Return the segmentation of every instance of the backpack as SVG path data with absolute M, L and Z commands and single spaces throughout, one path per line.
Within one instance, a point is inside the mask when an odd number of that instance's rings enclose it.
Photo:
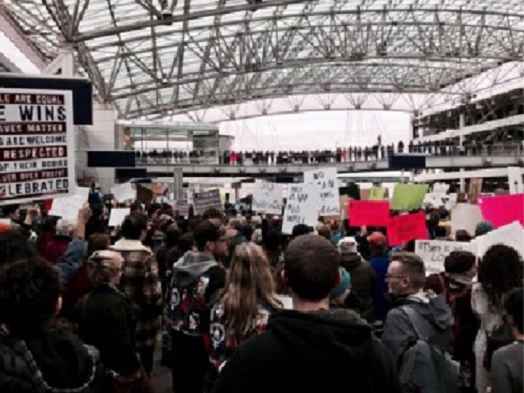
M 415 333 L 416 337 L 402 354 L 399 366 L 399 379 L 402 393 L 454 393 L 458 392 L 459 380 L 459 363 L 453 360 L 450 354 L 430 342 L 432 341 L 420 331 L 418 323 L 422 317 L 410 306 L 402 306 L 400 309 L 406 314 Z

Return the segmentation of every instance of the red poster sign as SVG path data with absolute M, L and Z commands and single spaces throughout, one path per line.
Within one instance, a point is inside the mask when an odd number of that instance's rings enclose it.
M 353 200 L 351 200 L 348 205 L 348 214 L 350 226 L 387 226 L 390 219 L 390 207 L 388 201 Z
M 396 216 L 391 218 L 387 229 L 389 244 L 393 246 L 400 245 L 412 240 L 424 240 L 428 239 L 428 231 L 427 231 L 425 215 L 423 212 Z
M 495 227 L 499 227 L 517 221 L 524 225 L 524 194 L 515 194 L 513 195 L 502 195 L 491 197 L 484 197 L 479 199 L 479 204 L 484 218 L 492 223 Z

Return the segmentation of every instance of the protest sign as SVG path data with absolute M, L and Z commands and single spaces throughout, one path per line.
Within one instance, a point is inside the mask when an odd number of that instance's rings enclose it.
M 435 208 L 444 207 L 448 210 L 450 210 L 456 205 L 457 201 L 457 194 L 455 193 L 451 194 L 447 194 L 438 192 L 434 192 L 428 193 L 424 196 L 423 206 L 430 206 Z
M 89 192 L 89 188 L 77 187 L 73 195 L 65 196 L 60 197 L 53 199 L 52 206 L 48 214 L 52 216 L 57 216 L 61 218 L 75 223 L 77 222 L 78 212 L 88 201 Z
M 458 230 L 466 230 L 470 235 L 474 235 L 477 224 L 484 220 L 479 206 L 466 203 L 458 203 L 451 211 L 451 229 L 453 234 Z
M 519 252 L 521 258 L 524 258 L 524 229 L 520 223 L 515 221 L 513 223 L 503 226 L 476 238 L 470 243 L 472 243 L 478 257 L 482 258 L 487 250 L 492 246 L 496 244 L 503 244 L 512 247 Z M 502 264 L 505 261 L 501 261 Z
M 117 202 L 124 202 L 130 200 L 134 201 L 137 197 L 137 192 L 132 183 L 122 183 L 111 187 L 111 193 Z
M 193 194 L 193 201 L 195 212 L 195 214 L 201 215 L 209 208 L 215 208 L 222 211 L 222 206 L 219 189 L 214 189 L 208 191 L 196 193 Z
M 257 212 L 269 214 L 280 215 L 282 214 L 283 200 L 282 193 L 282 189 L 279 184 L 269 182 L 261 181 L 255 183 L 255 188 L 253 193 L 252 210 Z
M 351 200 L 348 205 L 348 214 L 350 226 L 387 226 L 390 218 L 390 209 L 388 201 L 363 201 Z
M 394 246 L 403 244 L 411 240 L 428 239 L 428 233 L 426 225 L 425 214 L 421 212 L 419 213 L 407 214 L 396 216 L 391 218 L 387 228 L 389 245 Z
M 116 227 L 120 226 L 123 222 L 126 216 L 130 214 L 130 208 L 112 208 L 110 214 L 110 216 L 108 224 L 109 227 Z
M 289 193 L 284 212 L 282 232 L 285 234 L 291 234 L 294 226 L 298 224 L 303 224 L 314 227 L 318 221 L 318 207 L 320 200 L 317 187 L 312 184 L 293 184 L 289 186 Z
M 452 251 L 471 251 L 472 247 L 470 243 L 466 242 L 443 241 L 437 240 L 416 240 L 415 245 L 415 253 L 423 259 L 425 265 L 426 275 L 443 272 L 444 270 L 444 260 Z
M 481 197 L 478 202 L 484 219 L 491 222 L 496 228 L 510 223 L 514 221 L 517 221 L 524 225 L 524 194 L 515 194 L 513 195 L 501 195 L 490 197 Z
M 75 186 L 75 158 L 72 99 L 72 93 L 67 91 L 52 90 L 8 89 L 0 88 L 0 205 L 29 202 L 36 200 L 53 198 L 73 193 Z
M 436 183 L 433 184 L 432 191 L 434 193 L 442 194 L 446 194 L 451 186 L 447 185 L 449 184 L 436 182 Z
M 399 184 L 401 183 L 395 185 L 393 196 L 391 210 L 407 211 L 419 209 L 422 205 L 425 195 L 428 189 L 428 184 Z
M 368 200 L 369 198 L 369 194 L 370 190 L 368 189 L 360 189 L 360 200 Z
M 372 187 L 369 191 L 368 199 L 371 200 L 382 200 L 386 199 L 386 189 L 383 187 Z
M 311 171 L 304 172 L 304 183 L 309 184 L 314 184 L 318 190 L 315 192 L 319 194 L 319 204 L 317 207 L 318 216 L 332 216 L 340 214 L 339 196 L 339 192 L 337 176 L 337 167 L 330 167 L 328 168 L 321 168 Z

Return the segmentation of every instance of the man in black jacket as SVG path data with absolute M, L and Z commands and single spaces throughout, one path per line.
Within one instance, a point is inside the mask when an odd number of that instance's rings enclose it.
M 371 328 L 356 314 L 348 310 L 329 310 L 329 292 L 337 285 L 340 256 L 335 248 L 328 240 L 316 235 L 302 235 L 292 241 L 285 253 L 284 277 L 290 289 L 295 309 L 277 313 L 270 319 L 267 332 L 250 340 L 240 347 L 223 369 L 215 386 L 215 393 L 274 392 L 332 392 L 346 390 L 362 393 L 373 392 L 399 392 L 392 357 L 382 344 L 372 335 Z

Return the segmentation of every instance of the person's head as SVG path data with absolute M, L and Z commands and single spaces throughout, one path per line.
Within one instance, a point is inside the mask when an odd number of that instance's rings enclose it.
M 294 238 L 295 238 L 299 236 L 309 234 L 313 232 L 313 228 L 304 224 L 298 224 L 293 227 L 291 237 Z
M 325 224 L 318 224 L 316 228 L 318 235 L 323 237 L 329 240 L 331 236 L 331 232 L 329 226 Z
M 492 223 L 488 221 L 483 221 L 479 223 L 478 223 L 475 229 L 475 237 L 481 236 L 493 230 L 494 228 Z
M 59 311 L 61 305 L 60 296 L 61 288 L 57 270 L 43 261 L 33 260 L 22 260 L 14 263 L 0 270 L 0 301 L 1 319 L 13 334 L 22 336 L 43 330 L 48 323 Z
M 179 240 L 180 236 L 180 231 L 176 223 L 172 223 L 174 224 L 169 225 L 166 230 L 165 233 L 165 245 L 170 248 L 178 245 Z
M 147 215 L 140 213 L 134 213 L 125 217 L 125 218 L 121 226 L 121 234 L 123 238 L 131 240 L 140 240 L 144 235 L 147 229 Z
M 470 234 L 465 230 L 457 230 L 455 233 L 455 241 L 464 242 L 468 242 L 472 240 L 472 238 Z
M 348 236 L 343 238 L 337 243 L 337 247 L 339 252 L 343 256 L 347 254 L 354 254 L 358 252 L 358 244 L 355 238 L 353 237 Z
M 250 221 L 251 225 L 253 225 L 254 228 L 259 228 L 262 224 L 262 217 L 258 216 L 259 215 L 255 215 L 253 216 L 252 216 Z
M 261 304 L 271 305 L 277 307 L 279 306 L 275 299 L 275 285 L 267 258 L 261 247 L 251 242 L 244 242 L 235 247 L 232 257 L 231 264 L 224 292 L 223 301 L 225 314 L 228 316 L 227 328 L 235 334 L 240 335 L 247 333 L 255 321 L 258 311 L 258 306 Z
M 8 265 L 18 261 L 30 259 L 36 257 L 37 254 L 35 249 L 29 245 L 25 236 L 17 229 L 10 229 L 0 234 L 0 267 Z
M 225 242 L 225 247 L 227 250 L 227 245 L 224 231 L 208 220 L 202 220 L 196 227 L 193 234 L 194 238 L 195 245 L 199 252 L 207 252 L 215 255 L 216 252 L 220 252 L 223 248 Z
M 524 308 L 524 288 L 521 286 L 513 289 L 506 295 L 506 299 L 504 303 L 504 307 L 509 320 L 512 325 L 514 330 L 514 334 L 516 333 L 521 336 L 524 335 L 524 320 L 523 316 Z
M 381 256 L 385 254 L 388 246 L 386 237 L 382 233 L 377 231 L 378 232 L 372 232 L 367 238 L 369 246 L 371 256 Z
M 111 243 L 111 239 L 109 235 L 102 233 L 94 233 L 88 237 L 87 250 L 87 256 L 89 257 L 94 252 L 98 250 L 104 250 L 109 247 Z
M 339 274 L 338 270 L 340 262 L 340 255 L 332 243 L 321 236 L 309 234 L 300 236 L 291 241 L 285 252 L 284 259 L 284 273 L 287 284 L 295 296 L 305 301 L 318 302 L 325 300 L 329 295 L 330 291 L 337 285 L 339 278 Z
M 242 228 L 242 221 L 240 218 L 236 217 L 234 217 L 229 220 L 227 224 L 227 229 L 234 230 L 240 232 Z
M 452 277 L 460 282 L 464 284 L 471 284 L 472 280 L 476 276 L 477 272 L 476 256 L 470 252 L 466 251 L 453 251 L 445 258 L 444 263 L 445 272 Z
M 482 258 L 478 268 L 478 280 L 486 292 L 491 303 L 495 306 L 501 308 L 502 306 L 502 296 L 511 289 L 522 285 L 523 271 L 523 265 L 519 255 L 514 248 L 502 244 L 498 244 L 489 248 Z
M 56 235 L 59 236 L 72 237 L 75 229 L 75 225 L 71 220 L 65 219 L 60 219 L 57 221 L 56 228 Z
M 187 232 L 180 236 L 178 244 L 179 250 L 180 253 L 183 254 L 188 251 L 193 249 L 194 245 L 194 236 L 193 232 Z
M 8 218 L 16 222 L 21 221 L 22 218 L 20 212 L 20 205 L 18 204 L 14 204 L 10 205 L 7 205 L 2 208 L 3 213 L 4 217 Z
M 208 220 L 218 227 L 220 227 L 224 222 L 224 216 L 222 212 L 216 208 L 212 207 L 210 207 L 203 212 L 202 217 L 203 220 Z
M 90 280 L 94 287 L 101 285 L 106 284 L 118 285 L 120 281 L 124 259 L 120 253 L 112 250 L 97 250 L 88 258 L 88 274 Z
M 400 252 L 392 255 L 390 264 L 389 264 L 386 278 L 388 285 L 388 290 L 390 294 L 398 296 L 405 296 L 416 293 L 424 287 L 425 283 L 425 268 L 422 259 L 416 254 L 408 252 Z

